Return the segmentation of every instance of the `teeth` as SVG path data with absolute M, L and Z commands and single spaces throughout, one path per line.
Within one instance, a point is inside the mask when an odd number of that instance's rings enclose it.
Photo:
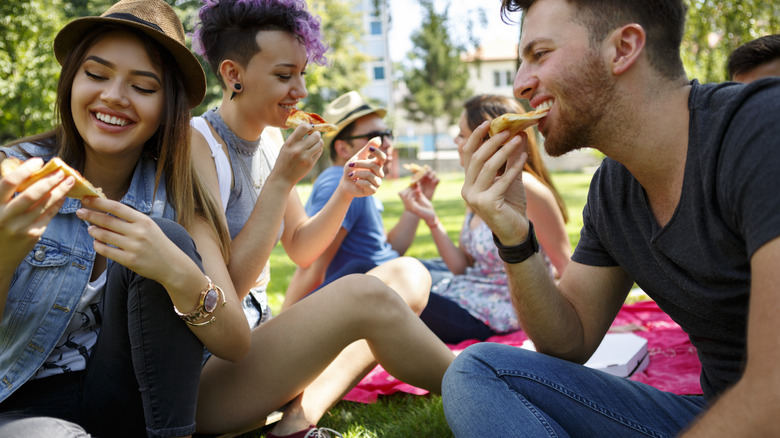
M 96 118 L 106 123 L 119 126 L 126 126 L 130 122 L 126 120 L 98 112 L 94 114 L 96 114 Z
M 552 100 L 549 100 L 544 102 L 535 108 L 536 111 L 546 110 L 550 109 L 552 104 Z

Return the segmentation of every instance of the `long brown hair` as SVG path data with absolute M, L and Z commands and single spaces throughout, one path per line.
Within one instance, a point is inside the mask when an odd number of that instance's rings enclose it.
M 187 229 L 197 214 L 210 224 L 219 241 L 223 257 L 227 261 L 229 257 L 230 239 L 226 224 L 222 221 L 221 208 L 194 169 L 191 157 L 190 141 L 189 108 L 182 73 L 172 56 L 168 56 L 164 48 L 141 32 L 128 27 L 107 25 L 98 27 L 87 33 L 64 60 L 58 84 L 55 114 L 59 124 L 51 131 L 14 141 L 9 146 L 30 142 L 50 149 L 67 163 L 82 172 L 85 163 L 86 145 L 75 124 L 71 107 L 72 85 L 89 49 L 110 32 L 121 30 L 135 35 L 143 42 L 152 61 L 162 67 L 165 98 L 163 112 L 159 128 L 144 144 L 144 153 L 156 159 L 157 165 L 155 180 L 155 188 L 164 176 L 168 201 L 175 210 L 177 222 Z
M 469 129 L 473 131 L 482 123 L 506 113 L 522 113 L 526 111 L 516 99 L 500 95 L 483 94 L 472 97 L 464 104 L 466 118 Z M 535 177 L 551 190 L 563 216 L 564 222 L 568 222 L 568 215 L 564 200 L 555 187 L 541 156 L 537 143 L 535 129 L 530 127 L 526 131 L 528 139 L 526 149 L 528 156 L 524 169 Z

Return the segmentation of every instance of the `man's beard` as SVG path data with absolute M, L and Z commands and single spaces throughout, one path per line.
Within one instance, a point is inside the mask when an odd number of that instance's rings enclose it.
M 560 90 L 556 98 L 557 108 L 556 126 L 551 127 L 545 138 L 544 146 L 547 153 L 554 158 L 574 150 L 587 147 L 597 147 L 596 138 L 602 134 L 599 130 L 604 128 L 600 121 L 611 105 L 615 104 L 614 98 L 616 91 L 615 83 L 611 79 L 608 70 L 595 50 L 588 50 L 576 68 L 568 71 L 569 75 L 556 78 Z

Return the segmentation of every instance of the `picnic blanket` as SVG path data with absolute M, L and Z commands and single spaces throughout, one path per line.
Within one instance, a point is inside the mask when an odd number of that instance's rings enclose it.
M 643 372 L 633 375 L 631 379 L 651 385 L 659 389 L 679 394 L 702 394 L 699 379 L 701 368 L 695 348 L 680 327 L 652 301 L 644 301 L 637 303 L 623 306 L 612 325 L 614 331 L 624 331 L 629 330 L 647 339 L 650 360 L 647 368 Z M 411 394 L 422 395 L 428 391 L 404 383 L 389 375 L 380 365 L 373 370 L 351 391 L 345 396 L 343 400 L 367 403 L 374 403 L 380 394 L 385 395 L 400 391 Z M 527 338 L 524 332 L 518 331 L 509 334 L 488 338 L 486 342 L 495 342 L 519 347 Z M 468 340 L 455 345 L 448 345 L 454 352 L 458 353 L 470 345 L 480 341 Z

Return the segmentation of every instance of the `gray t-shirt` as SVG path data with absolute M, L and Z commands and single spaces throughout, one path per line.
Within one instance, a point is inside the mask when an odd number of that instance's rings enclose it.
M 780 123 L 780 79 L 765 79 L 746 86 L 733 83 L 700 85 L 694 80 L 689 100 L 690 124 L 688 150 L 681 198 L 673 217 L 663 228 L 659 227 L 650 210 L 644 189 L 623 165 L 606 158 L 592 180 L 587 203 L 583 212 L 584 226 L 573 259 L 579 263 L 596 266 L 621 266 L 646 293 L 688 333 L 702 363 L 701 383 L 705 396 L 710 400 L 741 378 L 745 360 L 747 318 L 751 276 L 750 259 L 757 249 L 780 234 Z

